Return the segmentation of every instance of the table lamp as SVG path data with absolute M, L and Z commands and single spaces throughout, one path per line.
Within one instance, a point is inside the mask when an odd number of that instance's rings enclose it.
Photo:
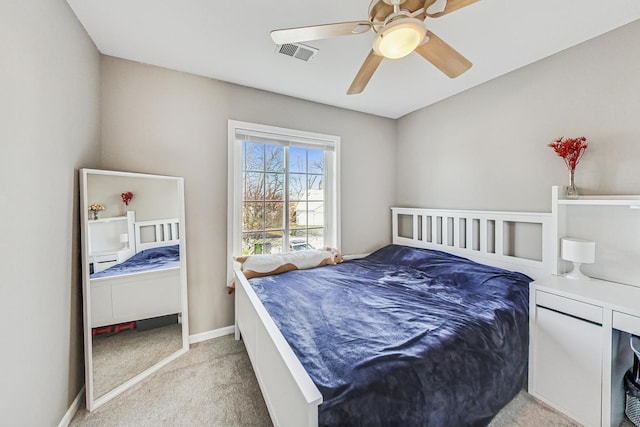
M 564 276 L 571 279 L 589 279 L 589 277 L 583 274 L 580 270 L 581 264 L 595 262 L 595 242 L 591 241 L 572 238 L 561 238 L 561 257 L 562 259 L 573 263 L 573 270 Z

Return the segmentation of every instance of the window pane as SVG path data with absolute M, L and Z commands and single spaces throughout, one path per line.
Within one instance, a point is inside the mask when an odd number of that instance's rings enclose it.
M 267 175 L 267 182 L 265 196 L 265 200 L 280 201 L 284 201 L 284 185 L 285 175 L 282 173 L 271 173 Z
M 264 248 L 264 253 L 270 253 L 274 254 L 283 252 L 282 248 L 283 244 L 283 240 L 284 234 L 283 230 L 273 230 L 265 233 Z
M 284 147 L 277 145 L 265 145 L 265 170 L 272 172 L 284 172 Z
M 308 231 L 308 240 L 309 244 L 315 248 L 321 248 L 326 246 L 324 242 L 324 228 L 310 228 Z
M 244 163 L 244 169 L 247 171 L 264 171 L 264 144 L 254 143 L 244 141 L 243 145 Z
M 309 191 L 308 192 L 308 200 L 324 200 L 324 183 L 323 181 L 325 176 L 321 175 L 308 175 L 307 187 Z
M 264 199 L 264 173 L 246 172 L 244 174 L 244 186 L 243 201 L 259 201 Z
M 292 230 L 290 234 L 289 245 L 291 251 L 297 251 L 301 250 L 314 249 L 314 247 L 309 244 L 307 237 L 307 232 L 306 228 L 301 230 Z
M 321 202 L 307 202 L 307 214 L 306 225 L 309 227 L 317 226 L 318 227 L 322 227 L 325 225 L 324 216 L 324 202 L 320 201 Z
M 274 229 L 282 229 L 284 225 L 284 202 L 265 202 L 265 230 Z
M 295 147 L 289 147 L 289 172 L 307 172 L 307 149 Z
M 324 152 L 323 150 L 307 149 L 308 157 L 308 172 L 311 173 L 323 174 L 325 171 Z
M 291 201 L 306 200 L 307 174 L 291 173 L 289 175 L 289 197 Z
M 242 233 L 242 255 L 250 255 L 255 253 L 256 247 L 262 249 L 263 235 L 262 231 L 255 233 Z
M 302 241 L 306 242 L 307 240 L 307 230 L 308 229 L 304 228 L 303 229 L 293 230 L 290 231 L 290 241 Z
M 263 202 L 243 202 L 243 232 L 248 231 L 253 231 L 264 230 L 264 215 L 265 211 Z
M 291 203 L 289 223 L 290 228 L 295 228 L 306 227 L 307 221 L 307 202 L 295 202 Z

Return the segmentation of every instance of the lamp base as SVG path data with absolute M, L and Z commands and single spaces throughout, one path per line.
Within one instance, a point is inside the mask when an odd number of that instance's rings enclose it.
M 590 277 L 583 274 L 580 269 L 581 263 L 575 262 L 573 262 L 573 268 L 571 272 L 567 273 L 564 277 L 571 279 L 582 280 L 588 280 L 592 279 Z

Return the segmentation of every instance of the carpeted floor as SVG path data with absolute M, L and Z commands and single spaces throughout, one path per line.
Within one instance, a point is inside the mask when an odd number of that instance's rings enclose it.
M 78 412 L 71 422 L 71 426 L 253 426 L 266 426 L 271 425 L 270 419 L 242 341 L 236 342 L 230 335 L 192 345 L 189 352 L 163 368 L 142 382 L 90 413 L 83 409 Z
M 236 342 L 231 335 L 192 345 L 191 350 L 141 383 L 117 397 L 91 413 L 83 409 L 76 414 L 70 426 L 219 426 L 229 427 L 240 426 L 272 426 L 271 422 L 242 341 Z M 514 400 L 497 415 L 490 427 L 522 426 L 579 426 L 568 418 L 539 403 L 525 392 L 521 392 Z
M 174 324 L 142 331 L 136 330 L 128 330 L 112 334 L 98 335 L 92 338 L 94 388 L 94 396 L 99 397 L 142 372 L 181 348 L 182 344 L 182 324 Z

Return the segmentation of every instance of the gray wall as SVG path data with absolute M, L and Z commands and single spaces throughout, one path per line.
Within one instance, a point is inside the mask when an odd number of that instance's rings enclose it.
M 145 221 L 180 217 L 180 207 L 177 181 L 173 179 L 164 179 L 96 174 L 87 174 L 87 191 L 88 203 L 102 203 L 105 209 L 99 212 L 99 218 L 122 216 L 126 215 L 125 210 L 135 212 L 135 221 Z M 132 191 L 133 197 L 126 208 L 121 198 L 121 192 Z
M 640 22 L 635 22 L 612 32 L 404 117 L 398 121 L 398 204 L 435 207 L 550 211 L 550 186 L 567 184 L 568 173 L 562 160 L 546 145 L 555 138 L 583 136 L 588 138 L 589 147 L 576 171 L 578 190 L 585 194 L 640 193 L 640 119 L 640 51 L 637 46 L 640 35 Z
M 341 178 L 342 252 L 347 253 L 369 252 L 390 241 L 389 207 L 395 202 L 396 121 L 350 111 L 183 73 L 114 58 L 102 56 L 102 168 L 183 176 L 185 183 L 190 333 L 197 334 L 233 324 L 233 298 L 226 294 L 226 267 L 227 245 L 226 235 L 227 197 L 227 120 L 232 119 L 341 136 Z
M 0 3 L 0 215 L 0 289 L 0 337 L 3 343 L 0 355 L 0 425 L 51 426 L 58 424 L 83 385 L 81 293 L 79 259 L 78 167 L 99 166 L 100 144 L 100 114 L 99 110 L 100 82 L 99 54 L 64 0 L 5 0 Z

